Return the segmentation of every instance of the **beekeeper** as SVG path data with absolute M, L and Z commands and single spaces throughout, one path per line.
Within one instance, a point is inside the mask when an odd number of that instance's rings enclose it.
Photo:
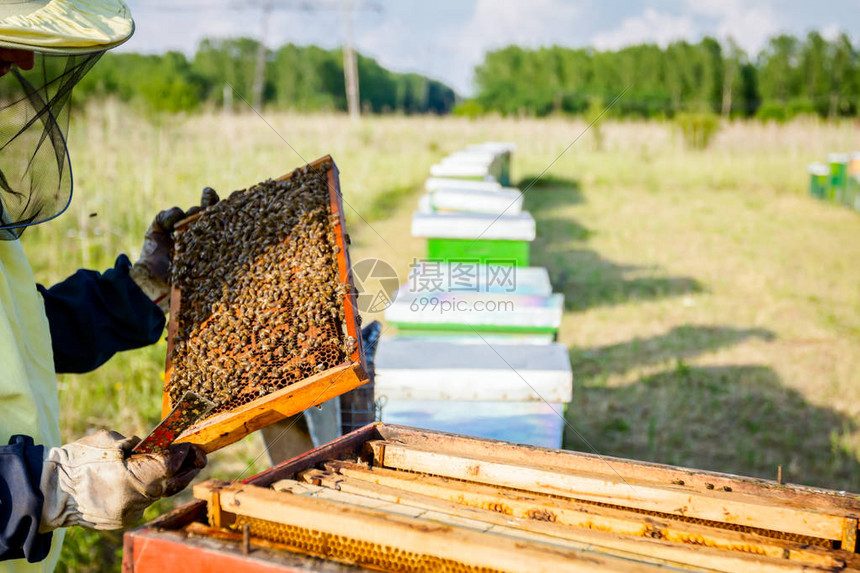
M 99 366 L 117 352 L 157 342 L 164 328 L 172 225 L 185 214 L 177 207 L 160 213 L 146 234 L 140 258 L 133 266 L 125 255 L 118 256 L 114 267 L 103 273 L 83 270 L 49 289 L 36 284 L 19 238 L 28 226 L 43 223 L 63 213 L 72 198 L 72 176 L 65 136 L 71 90 L 106 50 L 127 41 L 135 28 L 128 9 L 121 0 L 0 0 L 0 155 L 0 571 L 53 571 L 62 545 L 63 528 L 74 525 L 100 529 L 116 529 L 136 522 L 150 502 L 183 489 L 206 463 L 204 452 L 185 443 L 159 455 L 129 455 L 138 438 L 126 438 L 115 432 L 101 431 L 61 446 L 56 372 L 86 372 Z M 218 199 L 207 189 L 204 205 Z

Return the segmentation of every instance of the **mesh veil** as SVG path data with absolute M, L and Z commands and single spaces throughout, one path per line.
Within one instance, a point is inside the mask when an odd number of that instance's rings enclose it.
M 71 93 L 73 88 L 98 60 L 103 52 L 81 55 L 48 55 L 36 54 L 33 69 L 26 71 L 13 67 L 12 71 L 0 80 L 0 240 L 13 240 L 18 238 L 26 227 L 52 219 L 65 211 L 71 200 L 73 185 L 71 167 L 66 141 Z

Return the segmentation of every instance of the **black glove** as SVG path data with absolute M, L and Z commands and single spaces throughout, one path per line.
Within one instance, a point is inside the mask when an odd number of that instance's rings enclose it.
M 137 285 L 166 312 L 169 304 L 168 296 L 170 287 L 170 263 L 173 257 L 174 245 L 173 233 L 176 223 L 218 202 L 219 198 L 215 190 L 206 186 L 202 193 L 200 206 L 193 206 L 186 212 L 179 207 L 175 207 L 159 212 L 145 234 L 140 257 L 134 264 L 130 274 Z

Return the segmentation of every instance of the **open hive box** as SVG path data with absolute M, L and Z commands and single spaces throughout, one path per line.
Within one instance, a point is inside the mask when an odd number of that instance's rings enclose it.
M 256 571 L 446 571 L 469 572 L 522 571 L 725 571 L 730 573 L 784 571 L 849 571 L 860 565 L 855 552 L 860 500 L 856 495 L 722 474 L 472 438 L 375 423 L 240 483 L 209 480 L 193 488 L 198 500 L 125 535 L 124 572 L 145 573 L 181 568 L 188 572 L 217 570 Z
M 234 193 L 230 197 L 176 225 L 176 252 L 173 269 L 163 412 L 165 417 L 185 391 L 191 390 L 215 402 L 213 413 L 184 432 L 177 441 L 190 441 L 211 452 L 236 441 L 254 431 L 340 395 L 367 382 L 348 248 L 337 169 L 331 157 L 327 156 L 286 175 Z

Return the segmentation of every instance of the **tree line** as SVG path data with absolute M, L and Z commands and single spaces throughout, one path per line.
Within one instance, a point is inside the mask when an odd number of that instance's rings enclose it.
M 784 34 L 772 38 L 757 56 L 748 55 L 731 39 L 723 43 L 707 36 L 697 43 L 679 41 L 662 48 L 654 44 L 633 46 L 614 51 L 554 47 L 531 49 L 511 46 L 488 53 L 475 72 L 477 96 L 457 107 L 460 113 L 474 115 L 489 112 L 543 116 L 552 113 L 585 113 L 606 106 L 623 91 L 627 90 L 612 107 L 611 113 L 618 116 L 672 117 L 680 113 L 718 113 L 724 116 L 784 119 L 800 114 L 816 114 L 822 117 L 856 116 L 860 110 L 860 53 L 844 33 L 829 41 L 813 30 L 804 39 Z
M 150 55 L 134 53 L 106 53 L 75 89 L 75 99 L 79 104 L 93 98 L 111 96 L 143 106 L 152 111 L 191 111 L 204 106 L 247 106 L 239 97 L 251 102 L 259 43 L 251 38 L 204 39 L 190 58 L 179 52 Z M 287 44 L 273 50 L 266 50 L 262 100 L 263 106 L 304 111 L 346 111 L 345 85 L 342 50 Z M 450 87 L 438 81 L 413 73 L 394 73 L 381 66 L 372 58 L 356 55 L 360 83 L 360 100 L 363 110 L 375 113 L 397 112 L 406 113 L 449 113 L 455 104 L 455 93 Z

